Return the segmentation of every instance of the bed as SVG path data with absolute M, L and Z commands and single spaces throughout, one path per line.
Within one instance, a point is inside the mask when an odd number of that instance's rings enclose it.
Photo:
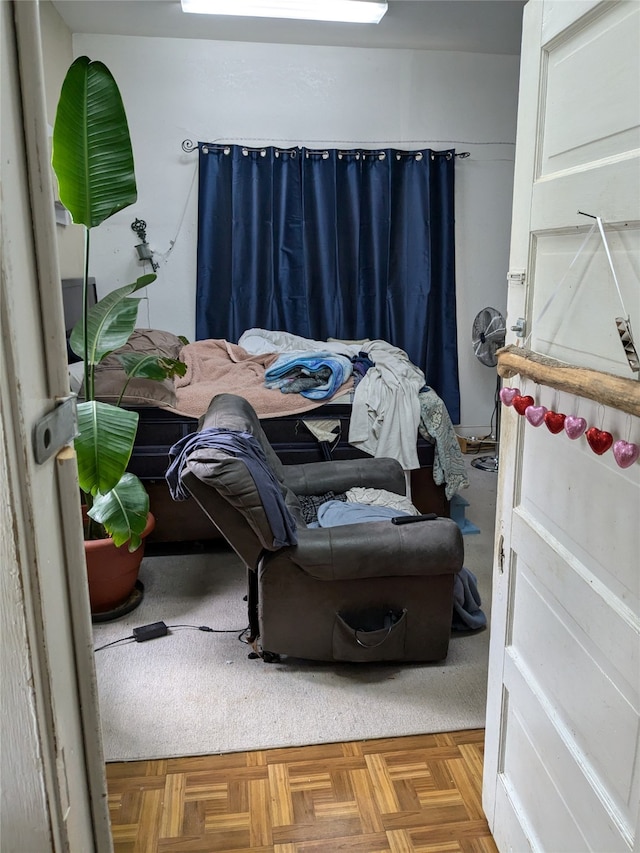
M 164 478 L 170 447 L 187 434 L 198 430 L 198 421 L 215 393 L 236 392 L 250 401 L 259 416 L 268 439 L 284 464 L 355 458 L 370 455 L 395 455 L 406 469 L 412 501 L 420 511 L 449 515 L 449 498 L 468 484 L 458 442 L 442 401 L 433 390 L 421 386 L 425 379 L 419 371 L 414 380 L 411 363 L 397 381 L 397 393 L 406 401 L 393 404 L 400 412 L 405 404 L 418 414 L 416 423 L 403 426 L 411 438 L 396 445 L 389 411 L 387 439 L 377 447 L 371 447 L 371 436 L 361 436 L 361 442 L 353 441 L 354 417 L 362 420 L 363 411 L 370 410 L 372 390 L 385 386 L 375 369 L 366 370 L 363 377 L 353 372 L 346 378 L 337 372 L 325 398 L 312 387 L 304 393 L 282 393 L 279 387 L 265 388 L 265 380 L 290 353 L 305 345 L 314 353 L 320 344 L 329 352 L 371 352 L 376 342 L 316 342 L 261 330 L 249 330 L 237 344 L 222 340 L 200 341 L 190 344 L 168 332 L 152 329 L 137 329 L 121 351 L 158 352 L 186 363 L 185 376 L 159 382 L 136 378 L 127 385 L 121 404 L 139 414 L 139 426 L 129 469 L 143 480 L 150 497 L 150 508 L 156 518 L 156 528 L 149 541 L 171 543 L 217 538 L 217 534 L 203 514 L 194 511 L 190 503 L 182 504 L 172 501 Z M 96 398 L 116 403 L 127 380 L 115 352 L 101 363 L 96 372 Z M 369 406 L 362 407 L 364 380 L 369 376 Z M 377 369 L 382 370 L 387 351 L 379 347 L 376 356 Z M 80 367 L 72 365 L 76 385 Z M 381 422 L 374 426 L 379 437 Z

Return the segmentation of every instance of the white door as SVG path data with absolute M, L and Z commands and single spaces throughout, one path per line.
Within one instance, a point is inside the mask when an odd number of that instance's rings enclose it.
M 611 450 L 596 456 L 585 439 L 552 434 L 544 424 L 536 428 L 506 405 L 502 420 L 483 805 L 500 851 L 627 851 L 640 849 L 640 750 L 639 746 L 640 634 L 638 609 L 640 577 L 640 461 L 625 469 L 618 466 Z M 525 9 L 518 126 L 507 327 L 524 316 L 532 350 L 572 364 L 634 379 L 614 325 L 623 301 L 638 338 L 640 327 L 640 3 L 575 0 L 530 0 Z M 640 419 L 517 376 L 502 383 L 532 397 L 537 405 L 581 418 L 616 438 L 640 444 Z M 602 218 L 620 290 L 618 294 L 598 230 L 579 251 L 594 221 L 578 211 Z M 515 273 L 525 271 L 524 285 Z
M 53 200 L 47 141 L 37 3 L 24 0 L 16 4 L 0 0 L 1 121 L 0 208 L 1 263 L 0 296 L 0 581 L 2 748 L 0 752 L 0 843 L 3 853 L 44 853 L 50 851 L 89 853 L 111 850 L 93 662 L 91 629 L 74 454 L 69 448 L 57 453 L 53 425 L 42 434 L 40 462 L 33 446 L 34 427 L 68 391 L 61 289 L 55 247 Z

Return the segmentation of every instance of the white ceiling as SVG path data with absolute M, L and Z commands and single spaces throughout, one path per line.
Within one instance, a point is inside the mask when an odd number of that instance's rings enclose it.
M 53 0 L 53 4 L 73 33 L 88 33 L 239 41 L 436 50 L 505 54 L 520 54 L 522 9 L 526 0 L 390 0 L 387 14 L 378 25 L 336 24 L 321 22 L 205 16 L 182 13 L 179 0 Z

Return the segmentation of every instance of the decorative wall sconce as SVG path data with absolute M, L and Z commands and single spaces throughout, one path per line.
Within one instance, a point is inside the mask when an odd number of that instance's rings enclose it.
M 131 225 L 131 229 L 135 232 L 141 242 L 135 246 L 140 261 L 150 263 L 154 272 L 158 269 L 159 265 L 153 259 L 153 252 L 147 241 L 146 232 L 146 221 L 137 218 Z

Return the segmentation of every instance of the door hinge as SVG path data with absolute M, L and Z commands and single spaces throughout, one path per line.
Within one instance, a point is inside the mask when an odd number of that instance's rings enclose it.
M 58 453 L 65 446 L 71 443 L 78 434 L 77 419 L 77 396 L 73 394 L 65 397 L 57 398 L 55 408 L 36 422 L 33 431 L 33 452 L 37 464 L 43 464 L 53 455 Z
M 508 284 L 515 284 L 524 285 L 526 278 L 526 270 L 522 269 L 517 270 L 512 270 L 508 272 L 507 277 Z

